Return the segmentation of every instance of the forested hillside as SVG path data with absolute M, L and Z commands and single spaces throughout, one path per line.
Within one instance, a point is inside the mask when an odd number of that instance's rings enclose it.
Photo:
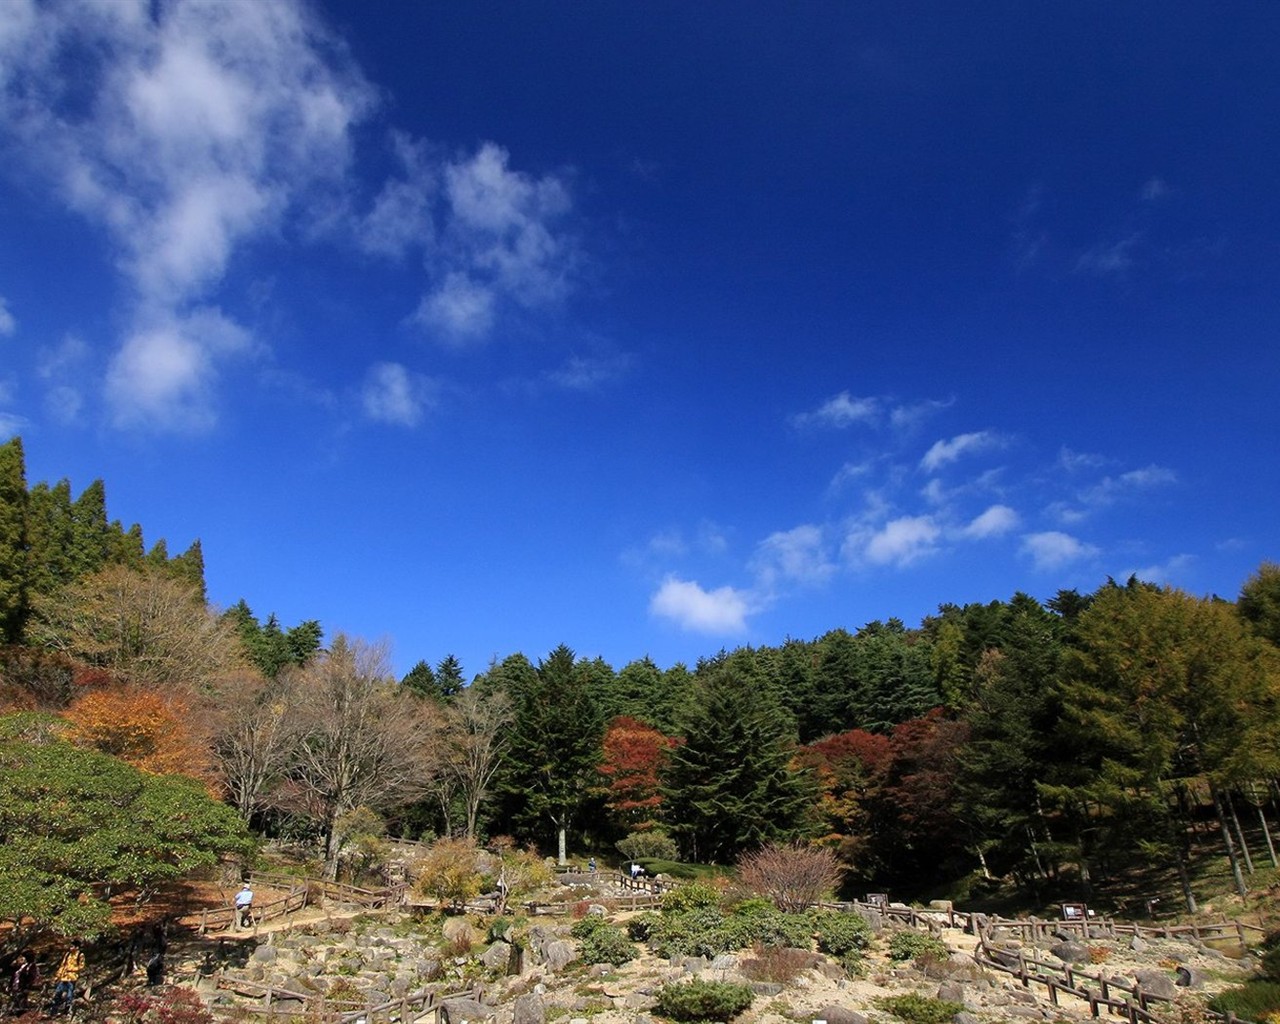
M 27 486 L 19 440 L 0 446 L 0 711 L 39 714 L 5 719 L 11 742 L 94 751 L 152 775 L 191 776 L 258 834 L 314 840 L 331 873 L 369 835 L 509 837 L 560 856 L 588 852 L 728 863 L 770 841 L 816 842 L 836 850 L 852 884 L 917 891 L 963 876 L 1021 886 L 1028 892 L 1106 893 L 1112 878 L 1136 867 L 1169 867 L 1188 906 L 1196 900 L 1191 854 L 1211 836 L 1244 889 L 1253 854 L 1269 857 L 1280 759 L 1280 565 L 1263 564 L 1233 601 L 1198 597 L 1138 580 L 1106 581 L 1092 594 L 1061 591 L 1044 603 L 1024 594 L 986 604 L 945 605 L 914 628 L 892 618 L 768 646 L 719 651 L 690 666 L 661 666 L 642 656 L 618 669 L 562 645 L 544 655 L 511 654 L 468 679 L 454 656 L 420 662 L 398 682 L 382 648 L 338 633 L 326 641 L 319 622 L 261 624 L 245 601 L 222 613 L 205 601 L 200 544 L 171 559 L 162 541 L 145 551 L 141 529 L 108 522 L 100 480 L 73 501 L 69 484 Z M 21 839 L 22 822 L 0 816 L 0 846 Z M 14 755 L 9 772 L 37 770 Z M 220 822 L 219 843 L 241 842 Z M 66 893 L 88 881 L 62 878 Z

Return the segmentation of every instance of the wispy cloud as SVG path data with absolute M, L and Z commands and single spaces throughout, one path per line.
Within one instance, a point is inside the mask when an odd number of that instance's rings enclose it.
M 370 419 L 397 426 L 416 427 L 435 400 L 436 387 L 429 378 L 409 371 L 403 365 L 392 362 L 376 363 L 369 369 L 362 389 L 361 398 L 363 410 Z
M 965 456 L 1003 447 L 1005 442 L 1001 436 L 991 431 L 986 430 L 958 435 L 952 438 L 935 442 L 921 459 L 919 467 L 928 472 L 932 472 Z
M 1081 253 L 1077 259 L 1074 268 L 1077 273 L 1085 273 L 1100 276 L 1121 276 L 1128 272 L 1135 263 L 1134 250 L 1142 239 L 1141 233 L 1133 233 L 1118 240 L 1102 242 Z
M 695 581 L 686 581 L 669 575 L 652 597 L 649 605 L 651 614 L 673 622 L 684 630 L 711 635 L 723 636 L 739 634 L 746 630 L 746 618 L 752 609 L 747 593 L 728 586 L 708 591 Z
M 65 2 L 7 5 L 0 63 L 0 120 L 19 141 L 30 166 L 45 176 L 69 207 L 106 229 L 115 242 L 118 267 L 131 287 L 134 321 L 111 362 L 105 389 L 117 423 L 172 429 L 205 429 L 215 422 L 214 390 L 223 361 L 249 347 L 225 344 L 229 335 L 245 331 L 220 312 L 221 327 L 210 330 L 210 313 L 197 307 L 221 281 L 236 250 L 245 240 L 276 229 L 288 211 L 326 202 L 327 188 L 343 177 L 350 160 L 349 128 L 371 108 L 373 92 L 300 3 L 227 4 L 202 0 L 179 4 Z
M 843 391 L 825 401 L 814 410 L 793 415 L 790 421 L 796 428 L 819 428 L 842 429 L 858 423 L 875 424 L 881 415 L 882 401 L 875 397 L 854 397 L 847 391 Z
M 1144 183 L 1140 191 L 1140 198 L 1146 202 L 1154 202 L 1166 198 L 1172 194 L 1173 190 L 1166 181 L 1158 177 L 1152 177 Z
M 14 334 L 17 328 L 17 322 L 8 308 L 7 300 L 3 297 L 0 297 L 0 336 L 10 336 Z
M 1167 585 L 1177 585 L 1179 581 L 1184 579 L 1196 562 L 1195 556 L 1185 553 L 1172 556 L 1161 563 L 1128 569 L 1119 574 L 1116 578 L 1125 579 L 1135 575 L 1139 580 Z
M 822 529 L 816 525 L 805 524 L 786 531 L 775 532 L 759 543 L 752 565 L 766 590 L 781 582 L 795 582 L 807 585 L 819 584 L 831 578 L 837 569 Z
M 1021 547 L 1023 552 L 1031 558 L 1036 569 L 1044 571 L 1058 569 L 1070 564 L 1095 557 L 1100 553 L 1098 548 L 1071 535 L 1057 531 L 1046 531 L 1024 535 Z
M 1004 535 L 1018 528 L 1020 524 L 1020 518 L 1015 510 L 1005 505 L 996 504 L 991 506 L 972 520 L 960 531 L 962 536 L 972 539 L 984 539 Z
M 846 539 L 845 552 L 874 565 L 906 566 L 933 553 L 943 530 L 932 516 L 905 516 L 891 520 L 875 531 L 857 530 Z
M 622 379 L 630 371 L 634 359 L 628 354 L 620 353 L 610 355 L 588 356 L 572 356 L 559 367 L 544 374 L 544 379 L 553 385 L 570 391 L 591 392 Z

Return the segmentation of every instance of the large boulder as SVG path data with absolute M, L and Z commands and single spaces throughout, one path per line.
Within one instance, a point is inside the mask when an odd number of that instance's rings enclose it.
M 1089 955 L 1087 947 L 1078 942 L 1067 941 L 1054 944 L 1048 951 L 1054 956 L 1066 963 L 1079 963 L 1087 961 Z
M 517 997 L 514 1002 L 512 1024 L 545 1024 L 546 1018 L 546 1008 L 544 998 L 538 993 L 529 993 Z
M 485 1005 L 474 999 L 460 997 L 446 1000 L 441 1004 L 440 1015 L 441 1024 L 473 1024 L 487 1020 L 495 1015 L 495 1008 Z
M 1135 972 L 1134 977 L 1136 982 L 1146 994 L 1170 999 L 1175 998 L 1178 992 L 1173 979 L 1163 971 L 1159 969 L 1143 969 Z
M 868 1024 L 867 1017 L 856 1011 L 840 1005 L 831 1004 L 821 1008 L 812 1016 L 817 1020 L 824 1020 L 829 1024 Z

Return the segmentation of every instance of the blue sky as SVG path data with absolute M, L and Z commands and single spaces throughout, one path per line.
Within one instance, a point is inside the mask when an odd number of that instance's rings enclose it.
M 560 642 L 619 666 L 646 653 L 662 664 L 896 616 L 913 625 L 939 605 L 1092 588 L 1128 574 L 1230 598 L 1263 559 L 1276 559 L 1280 272 L 1279 7 L 1273 4 L 421 3 L 379 1 L 0 3 L 0 436 L 23 435 L 30 480 L 107 481 L 109 513 L 180 550 L 201 538 L 211 599 L 392 643 L 397 670 L 454 652 L 469 675 L 516 650 L 538 659 Z

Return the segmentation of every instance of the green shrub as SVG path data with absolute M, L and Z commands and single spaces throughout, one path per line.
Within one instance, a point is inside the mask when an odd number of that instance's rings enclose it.
M 1261 1020 L 1264 1016 L 1280 1011 L 1280 982 L 1261 980 L 1247 981 L 1243 986 L 1224 991 L 1211 999 L 1208 1004 L 1209 1008 L 1220 1013 L 1234 1012 L 1237 1016 L 1250 1020 Z
M 621 928 L 611 924 L 605 923 L 589 930 L 579 939 L 579 956 L 586 964 L 597 964 L 608 963 L 617 967 L 634 959 L 636 953 L 635 946 Z
M 734 947 L 725 927 L 725 917 L 717 907 L 700 907 L 683 913 L 662 915 L 653 919 L 647 942 L 657 955 L 668 958 L 680 956 L 714 956 Z
M 872 934 L 871 926 L 860 914 L 829 911 L 817 911 L 811 917 L 817 937 L 818 950 L 840 959 L 851 953 L 860 953 L 870 946 Z
M 860 974 L 863 968 L 863 956 L 871 941 L 872 935 L 871 927 L 862 916 L 856 913 L 845 913 L 829 911 L 814 911 L 810 917 L 816 933 L 818 949 L 838 960 L 845 970 L 852 975 Z
M 964 1010 L 963 1004 L 919 995 L 913 993 L 891 996 L 877 997 L 873 1001 L 877 1007 L 910 1024 L 945 1024 L 958 1013 Z
M 779 912 L 769 900 L 754 898 L 739 903 L 725 919 L 724 927 L 728 948 L 744 948 L 758 944 L 768 946 L 811 948 L 813 926 L 806 915 Z
M 674 861 L 679 854 L 675 841 L 662 829 L 652 829 L 646 831 L 632 832 L 616 844 L 617 849 L 629 860 L 654 859 Z
M 660 921 L 658 915 L 650 911 L 645 911 L 630 920 L 627 924 L 628 935 L 633 941 L 644 942 L 650 939 L 652 931 Z
M 664 986 L 658 993 L 655 1012 L 659 1015 L 678 1022 L 700 1022 L 709 1021 L 726 1022 L 750 1008 L 754 995 L 749 986 L 724 982 L 694 980 L 689 982 Z
M 662 899 L 662 914 L 679 914 L 699 908 L 718 908 L 722 901 L 721 892 L 714 887 L 700 882 L 693 882 L 666 893 Z
M 603 916 L 596 914 L 589 914 L 574 922 L 570 930 L 571 936 L 578 939 L 584 938 L 601 928 L 610 926 Z
M 902 931 L 894 934 L 890 940 L 889 947 L 889 958 L 896 961 L 915 960 L 924 957 L 937 960 L 946 960 L 949 956 L 949 950 L 945 943 L 933 936 L 925 933 L 912 931 Z

